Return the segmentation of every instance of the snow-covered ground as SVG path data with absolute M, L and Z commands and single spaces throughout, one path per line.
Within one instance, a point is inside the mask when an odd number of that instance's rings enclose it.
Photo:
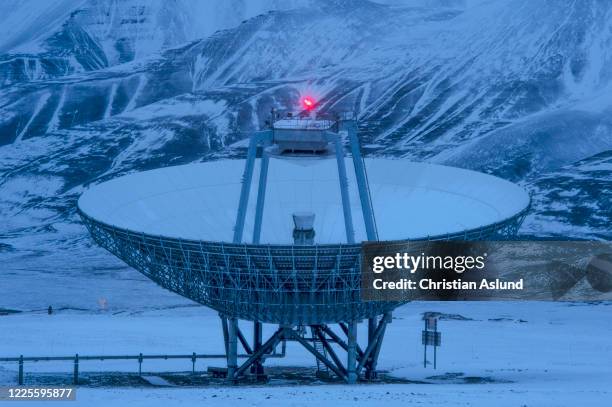
M 304 386 L 285 384 L 263 386 L 145 387 L 129 387 L 113 388 L 79 387 L 78 405 L 126 405 L 139 406 L 212 404 L 217 405 L 241 404 L 298 405 L 326 404 L 345 405 L 378 405 L 383 402 L 389 405 L 566 406 L 608 406 L 612 397 L 612 352 L 610 315 L 612 304 L 554 303 L 538 302 L 504 303 L 419 302 L 409 304 L 397 310 L 387 332 L 379 366 L 393 376 L 416 382 L 408 384 L 341 385 L 324 383 Z M 39 355 L 170 353 L 217 353 L 223 350 L 218 318 L 215 312 L 203 307 L 186 305 L 182 307 L 132 312 L 128 310 L 111 312 L 61 311 L 51 316 L 41 311 L 26 312 L 0 317 L 0 338 L 2 356 Z M 438 311 L 452 316 L 442 320 L 439 325 L 443 335 L 443 344 L 438 353 L 438 369 L 423 368 L 423 349 L 420 344 L 421 316 L 424 311 Z M 268 359 L 268 366 L 314 366 L 314 359 L 297 345 L 290 343 L 286 359 Z M 143 370 L 156 384 L 156 374 L 166 371 L 188 371 L 191 367 L 190 360 L 144 362 Z M 81 372 L 103 371 L 134 372 L 138 369 L 135 361 L 115 362 L 81 362 Z M 71 372 L 71 362 L 26 363 L 25 373 L 44 372 Z M 0 385 L 15 384 L 17 365 L 4 363 L 0 369 Z M 209 366 L 220 366 L 221 360 L 197 361 L 196 370 L 203 371 Z M 366 332 L 360 331 L 361 340 Z

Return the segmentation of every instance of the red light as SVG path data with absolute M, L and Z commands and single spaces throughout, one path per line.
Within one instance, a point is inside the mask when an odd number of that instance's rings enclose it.
M 307 96 L 302 99 L 302 103 L 304 107 L 306 110 L 310 110 L 314 108 L 315 106 L 315 102 L 311 97 Z

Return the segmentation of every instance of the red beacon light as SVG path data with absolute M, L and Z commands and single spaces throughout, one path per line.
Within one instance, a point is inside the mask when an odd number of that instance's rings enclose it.
M 307 110 L 311 110 L 315 107 L 315 103 L 314 99 L 308 96 L 307 96 L 302 99 L 302 103 L 303 107 Z

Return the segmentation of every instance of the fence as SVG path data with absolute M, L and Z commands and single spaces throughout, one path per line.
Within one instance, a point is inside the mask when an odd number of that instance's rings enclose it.
M 73 361 L 73 383 L 78 385 L 79 373 L 79 362 L 87 360 L 96 360 L 100 361 L 111 360 L 134 360 L 138 361 L 138 371 L 139 377 L 142 373 L 142 364 L 144 360 L 154 360 L 187 359 L 192 361 L 192 373 L 195 373 L 195 364 L 197 359 L 226 359 L 226 354 L 199 354 L 195 353 L 180 355 L 144 355 L 141 353 L 137 355 L 108 355 L 86 356 L 80 356 L 78 353 L 73 356 L 45 356 L 25 357 L 22 355 L 18 357 L 4 357 L 0 358 L 0 362 L 18 362 L 18 385 L 24 385 L 24 362 L 31 362 L 54 361 Z M 274 352 L 266 355 L 266 358 L 278 358 L 285 357 L 286 347 L 283 341 L 281 353 Z M 238 358 L 249 358 L 250 354 L 240 354 Z

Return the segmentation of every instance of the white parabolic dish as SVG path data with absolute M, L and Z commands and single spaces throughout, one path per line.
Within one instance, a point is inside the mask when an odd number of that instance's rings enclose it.
M 245 160 L 222 160 L 158 169 L 124 176 L 92 187 L 81 196 L 78 203 L 80 210 L 90 217 L 105 224 L 149 235 L 198 240 L 231 242 L 238 204 Z M 366 159 L 366 164 L 376 222 L 380 240 L 418 239 L 472 230 L 503 221 L 520 213 L 529 205 L 529 196 L 522 188 L 505 180 L 482 173 L 444 166 L 386 159 Z M 315 242 L 321 244 L 346 243 L 336 160 L 274 159 L 270 161 L 261 240 L 261 244 L 292 244 L 293 212 L 315 212 Z M 356 241 L 367 240 L 351 158 L 346 161 Z M 244 242 L 251 242 L 259 168 L 256 164 L 244 232 Z

